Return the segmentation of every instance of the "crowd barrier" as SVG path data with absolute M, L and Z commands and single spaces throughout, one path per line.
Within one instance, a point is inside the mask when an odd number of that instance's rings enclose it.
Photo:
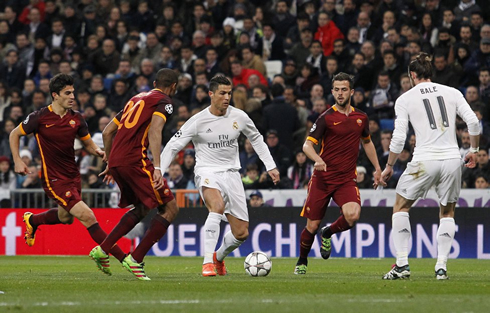
M 26 209 L 1 209 L 0 214 L 0 255 L 87 255 L 94 244 L 86 230 L 77 220 L 71 225 L 51 225 L 41 226 L 36 235 L 36 244 L 29 248 L 24 242 L 22 216 Z M 297 257 L 299 253 L 299 238 L 307 220 L 299 216 L 302 207 L 264 207 L 250 209 L 250 219 L 249 238 L 241 247 L 233 252 L 230 256 L 243 257 L 255 250 L 263 251 L 274 257 Z M 333 248 L 332 257 L 376 258 L 393 257 L 394 249 L 391 238 L 391 207 L 363 207 L 360 220 L 353 229 L 334 236 L 332 242 Z M 169 228 L 167 234 L 150 250 L 149 255 L 164 256 L 199 256 L 203 254 L 203 225 L 208 214 L 206 208 L 182 208 L 178 217 Z M 457 230 L 449 258 L 467 258 L 490 259 L 490 209 L 481 207 L 456 209 L 456 218 Z M 412 229 L 411 249 L 410 258 L 433 258 L 437 256 L 436 236 L 438 224 L 438 207 L 420 207 L 412 209 L 410 213 Z M 127 209 L 93 209 L 104 231 L 110 231 Z M 123 251 L 130 251 L 138 242 L 148 224 L 148 218 L 144 223 L 140 223 L 134 231 L 128 234 L 130 238 L 123 238 L 119 243 Z M 330 207 L 322 224 L 333 222 L 339 215 L 338 208 Z M 309 256 L 320 257 L 318 235 Z M 223 222 L 219 241 L 229 229 L 228 223 Z M 43 210 L 33 209 L 34 214 Z

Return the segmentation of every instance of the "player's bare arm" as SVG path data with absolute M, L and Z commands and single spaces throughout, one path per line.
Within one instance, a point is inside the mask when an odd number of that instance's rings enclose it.
M 9 138 L 9 142 L 12 155 L 15 166 L 15 173 L 19 174 L 23 176 L 24 176 L 30 173 L 27 166 L 22 160 L 20 156 L 19 148 L 20 144 L 20 137 L 23 136 L 23 135 L 20 129 L 20 126 L 17 126 L 10 134 Z
M 162 131 L 165 124 L 165 119 L 160 115 L 154 114 L 151 121 L 149 131 L 149 148 L 152 154 L 153 158 L 153 164 L 160 165 L 160 159 L 162 136 Z M 163 187 L 164 183 L 162 174 L 161 169 L 157 166 L 154 171 L 153 176 L 154 189 L 159 189 Z
M 113 139 L 118 129 L 118 125 L 114 122 L 114 118 L 105 128 L 102 133 L 103 141 L 104 142 L 105 156 L 103 159 L 104 162 L 108 163 L 108 161 L 110 152 L 112 147 Z M 113 178 L 109 173 L 108 175 L 109 169 L 109 168 L 108 164 L 107 164 L 105 169 L 99 174 L 99 176 L 103 176 L 103 182 L 106 182 L 108 184 L 112 184 L 115 182 Z
M 314 143 L 310 140 L 306 140 L 303 146 L 303 151 L 306 155 L 310 159 L 315 162 L 314 165 L 315 170 L 322 171 L 326 171 L 327 167 L 325 163 L 322 158 L 318 155 L 314 148 Z
M 363 147 L 368 158 L 374 167 L 375 168 L 374 177 L 374 181 L 373 186 L 376 190 L 379 185 L 386 186 L 386 184 L 382 176 L 381 175 L 381 170 L 377 156 L 376 150 L 372 141 L 368 138 L 369 139 L 363 139 L 362 141 Z
M 92 155 L 96 156 L 101 157 L 104 159 L 105 159 L 105 152 L 99 147 L 95 144 L 91 138 L 87 139 L 82 141 L 86 151 Z

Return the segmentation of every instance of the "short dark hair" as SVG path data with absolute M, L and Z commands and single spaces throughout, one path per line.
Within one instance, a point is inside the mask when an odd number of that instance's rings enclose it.
M 63 89 L 67 86 L 73 86 L 74 84 L 74 80 L 72 76 L 65 74 L 60 73 L 56 75 L 50 80 L 49 86 L 50 92 L 53 93 L 53 92 L 59 95 L 61 90 Z
M 354 80 L 353 76 L 343 72 L 340 72 L 333 77 L 332 82 L 332 86 L 335 81 L 348 81 L 349 83 L 349 88 L 352 89 L 353 89 L 354 85 Z
M 155 82 L 156 87 L 160 87 L 164 88 L 169 87 L 173 84 L 177 84 L 178 82 L 178 75 L 174 70 L 166 68 L 162 68 L 157 72 Z
M 226 76 L 219 74 L 218 74 L 211 79 L 209 85 L 209 90 L 214 93 L 219 87 L 221 85 L 231 86 L 231 82 L 230 81 Z
M 411 72 L 415 72 L 417 76 L 418 79 L 428 79 L 432 77 L 433 75 L 431 60 L 428 54 L 424 52 L 421 52 L 409 65 L 408 70 Z

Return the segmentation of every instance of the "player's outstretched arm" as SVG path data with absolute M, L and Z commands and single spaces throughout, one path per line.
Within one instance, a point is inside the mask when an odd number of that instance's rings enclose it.
M 21 126 L 17 126 L 10 134 L 9 138 L 9 142 L 12 155 L 15 166 L 15 173 L 19 174 L 24 176 L 25 175 L 30 173 L 27 166 L 22 160 L 20 156 L 19 148 L 20 144 L 20 137 L 23 136 L 23 135 L 19 127 Z
M 275 168 L 273 169 L 268 171 L 269 176 L 272 178 L 274 184 L 276 185 L 280 180 L 280 174 L 277 168 Z

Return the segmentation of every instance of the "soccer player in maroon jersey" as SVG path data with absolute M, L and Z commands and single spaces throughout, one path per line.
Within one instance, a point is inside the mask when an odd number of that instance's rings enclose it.
M 10 145 L 15 166 L 15 173 L 25 175 L 29 173 L 28 168 L 20 157 L 19 150 L 20 137 L 34 132 L 37 141 L 42 162 L 42 184 L 47 195 L 57 203 L 58 207 L 39 214 L 25 213 L 23 217 L 26 226 L 25 237 L 26 243 L 30 246 L 34 246 L 36 229 L 41 225 L 72 224 L 74 216 L 84 225 L 95 242 L 99 243 L 103 241 L 106 235 L 99 225 L 93 212 L 81 198 L 81 182 L 79 170 L 75 162 L 74 145 L 75 138 L 79 137 L 84 144 L 86 150 L 93 155 L 104 157 L 105 153 L 93 142 L 88 131 L 87 123 L 79 112 L 71 109 L 75 102 L 72 76 L 59 74 L 51 78 L 49 86 L 53 101 L 50 105 L 32 113 L 10 133 Z M 113 246 L 110 252 L 122 262 L 125 255 L 118 246 Z M 101 264 L 98 268 L 110 276 L 110 270 Z
M 356 184 L 356 165 L 359 152 L 360 140 L 368 157 L 375 168 L 374 181 L 375 189 L 380 182 L 381 171 L 374 145 L 370 139 L 368 116 L 363 112 L 351 106 L 351 97 L 354 93 L 352 77 L 345 73 L 338 73 L 332 80 L 332 93 L 335 99 L 335 105 L 319 116 L 312 128 L 303 146 L 303 150 L 308 157 L 315 162 L 314 167 L 314 172 L 308 186 L 308 195 L 300 216 L 307 217 L 307 224 L 300 237 L 300 256 L 295 268 L 294 274 L 306 274 L 307 268 L 307 257 L 314 241 L 315 235 L 324 216 L 331 197 L 338 204 L 341 209 L 342 214 L 335 222 L 321 230 L 322 241 L 321 254 L 324 259 L 328 259 L 331 252 L 331 238 L 332 234 L 348 230 L 354 226 L 355 222 L 359 219 L 361 210 L 359 189 Z M 320 143 L 322 148 L 320 154 L 315 151 L 314 146 Z
M 101 175 L 106 174 L 105 180 L 115 180 L 121 191 L 121 197 L 119 206 L 123 208 L 134 204 L 134 209 L 129 210 L 102 243 L 91 251 L 90 255 L 96 263 L 109 258 L 107 252 L 116 244 L 119 239 L 135 227 L 148 213 L 153 208 L 158 207 L 158 213 L 152 220 L 150 227 L 133 253 L 125 257 L 122 263 L 124 267 L 140 280 L 151 280 L 145 275 L 143 259 L 152 246 L 164 236 L 170 224 L 178 214 L 178 208 L 174 197 L 162 175 L 160 168 L 152 165 L 160 163 L 160 157 L 163 127 L 167 119 L 173 111 L 171 96 L 175 94 L 178 78 L 177 72 L 165 68 L 158 71 L 154 85 L 155 89 L 134 96 L 106 127 L 103 132 L 103 138 L 109 165 Z M 147 155 L 148 146 L 153 156 L 153 164 L 149 159 Z

